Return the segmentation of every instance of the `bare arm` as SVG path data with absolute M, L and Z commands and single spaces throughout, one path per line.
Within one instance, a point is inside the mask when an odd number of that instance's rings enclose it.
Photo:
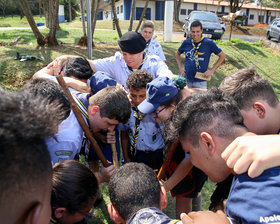
M 265 170 L 273 167 L 280 166 L 280 135 L 267 135 L 259 136 L 255 135 L 253 136 L 242 136 L 235 139 L 225 150 L 222 154 L 223 159 L 225 159 L 228 166 L 234 170 L 238 174 L 248 171 L 248 175 L 253 178 L 258 176 Z
M 189 158 L 184 158 L 178 166 L 174 173 L 172 174 L 166 182 L 164 182 L 164 186 L 167 192 L 174 188 L 189 172 L 193 166 L 192 165 Z
M 191 212 L 187 215 L 184 213 L 182 213 L 180 217 L 182 221 L 183 224 L 225 224 L 229 224 L 231 223 L 227 217 L 222 211 L 218 210 L 217 212 L 207 211 Z
M 214 65 L 211 69 L 206 71 L 204 74 L 204 75 L 206 78 L 212 76 L 213 74 L 216 70 L 224 61 L 226 57 L 225 53 L 222 50 L 217 56 L 219 57 L 215 64 Z
M 178 51 L 177 50 L 175 54 L 176 58 L 176 61 L 180 72 L 182 76 L 185 76 L 185 69 L 183 65 L 182 66 L 181 55 L 180 57 L 181 53 Z
M 126 162 L 130 162 L 130 160 L 128 154 L 128 149 L 129 151 L 128 147 L 129 139 L 128 132 L 126 131 L 121 131 L 121 142 L 122 150 L 125 162 L 128 163 Z
M 78 56 L 72 55 L 63 55 L 58 57 L 50 63 L 47 67 L 49 69 L 51 69 L 52 67 L 54 75 L 58 75 L 61 69 L 62 68 L 63 68 L 66 63 L 70 58 L 76 57 Z M 96 69 L 94 65 L 93 60 L 88 60 L 89 63 L 94 73 L 96 72 Z
M 115 169 L 115 166 L 113 165 L 109 165 L 111 166 L 104 168 L 106 167 L 101 166 L 99 171 L 98 172 L 94 172 L 95 175 L 97 179 L 99 184 L 104 182 L 108 182 L 110 178 L 113 174 Z

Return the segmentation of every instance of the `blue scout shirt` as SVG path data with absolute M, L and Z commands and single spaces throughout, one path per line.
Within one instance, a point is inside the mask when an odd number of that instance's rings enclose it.
M 181 53 L 185 52 L 185 72 L 187 80 L 187 81 L 192 82 L 201 82 L 205 80 L 203 80 L 195 78 L 196 72 L 200 72 L 205 73 L 203 72 L 207 71 L 211 54 L 213 53 L 217 55 L 218 54 L 222 51 L 216 44 L 213 40 L 207 38 L 203 38 L 201 45 L 199 48 L 198 53 L 198 59 L 200 67 L 201 68 L 197 70 L 194 56 L 195 50 L 193 47 L 192 42 L 192 38 L 191 38 L 184 40 L 182 44 L 177 50 Z M 198 42 L 194 44 L 197 46 Z
M 146 114 L 144 118 L 140 121 L 139 130 L 139 134 L 136 145 L 136 149 L 142 151 L 154 151 L 158 149 L 160 149 L 164 147 L 164 142 L 163 133 L 159 125 L 160 124 L 157 124 L 152 116 L 148 114 Z M 136 118 L 135 119 L 132 109 L 131 111 L 131 115 L 129 120 L 126 124 L 122 124 L 118 125 L 118 130 L 127 131 L 128 131 L 130 143 L 132 141 L 132 137 Z
M 166 58 L 164 54 L 161 46 L 158 41 L 154 40 L 155 39 L 150 39 L 150 41 L 148 45 L 149 46 L 145 48 L 145 52 L 149 55 L 156 55 L 160 57 L 162 59 L 160 60 L 166 61 Z
M 107 58 L 94 60 L 94 65 L 97 71 L 103 71 L 108 73 L 119 83 L 128 91 L 127 87 L 126 86 L 126 81 L 131 72 L 123 58 L 122 54 L 120 52 L 116 52 L 114 56 L 108 57 Z M 141 68 L 141 70 L 145 70 L 147 71 L 155 78 L 159 76 L 164 76 L 171 77 L 173 76 L 172 72 L 168 69 L 168 67 L 158 56 L 154 55 L 146 55 L 145 59 Z
M 280 167 L 276 167 L 264 171 L 261 176 L 254 178 L 250 178 L 247 173 L 240 175 L 235 175 L 232 183 L 231 190 L 228 197 L 226 205 L 225 214 L 229 217 L 233 224 L 240 223 L 248 223 L 252 224 L 259 223 L 267 224 L 272 223 L 280 223 Z
M 174 220 L 171 219 L 160 210 L 157 208 L 152 207 L 150 208 L 145 208 L 140 210 L 132 216 L 128 222 L 128 224 L 181 224 L 183 223 L 179 220 Z

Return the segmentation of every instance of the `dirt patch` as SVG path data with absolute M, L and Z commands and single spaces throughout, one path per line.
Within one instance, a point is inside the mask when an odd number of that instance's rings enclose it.
M 262 26 L 258 27 L 260 26 L 255 27 L 251 26 L 233 26 L 232 29 L 232 34 L 237 35 L 244 35 L 261 36 L 266 36 L 266 27 Z M 229 34 L 230 32 L 230 25 L 227 25 L 225 34 Z

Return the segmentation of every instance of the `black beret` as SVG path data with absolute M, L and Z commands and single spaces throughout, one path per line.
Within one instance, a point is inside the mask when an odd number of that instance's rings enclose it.
M 145 49 L 146 47 L 146 42 L 142 35 L 140 33 L 132 31 L 129 31 L 122 36 L 118 42 L 118 43 L 120 47 L 123 52 L 127 52 L 133 54 L 139 53 Z

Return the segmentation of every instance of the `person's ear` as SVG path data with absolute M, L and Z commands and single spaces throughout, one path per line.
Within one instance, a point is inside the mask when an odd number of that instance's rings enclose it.
M 96 114 L 96 111 L 97 113 L 100 109 L 99 106 L 93 106 L 90 111 L 90 113 L 92 116 Z
M 166 208 L 168 203 L 168 199 L 166 191 L 163 185 L 164 184 L 160 184 L 160 203 L 159 207 L 160 205 L 159 209 L 162 210 Z
M 66 208 L 60 207 L 58 208 L 56 208 L 54 212 L 54 214 L 55 218 L 59 219 L 63 217 L 64 213 L 68 210 Z
M 113 203 L 109 203 L 107 206 L 107 209 L 111 219 L 117 224 L 124 224 L 125 222 L 121 216 L 120 216 L 118 212 L 112 204 Z
M 256 102 L 253 104 L 253 108 L 257 115 L 260 119 L 264 119 L 266 114 L 266 110 L 265 106 L 261 103 L 260 102 Z
M 206 149 L 208 154 L 211 156 L 213 156 L 215 152 L 216 147 L 215 142 L 212 135 L 211 135 L 207 132 L 201 132 L 200 135 L 200 141 L 202 145 L 202 147 Z
M 35 224 L 39 223 L 39 220 L 40 214 L 42 211 L 43 207 L 42 203 L 36 202 L 29 210 L 29 212 L 27 214 L 26 218 L 25 218 L 23 223 L 26 224 Z

